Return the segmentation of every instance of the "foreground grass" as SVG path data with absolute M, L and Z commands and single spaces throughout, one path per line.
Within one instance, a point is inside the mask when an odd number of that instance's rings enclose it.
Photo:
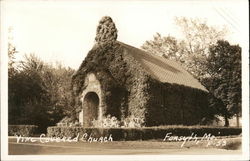
M 241 137 L 237 137 L 235 138 L 223 138 L 224 141 L 226 141 L 226 145 L 223 146 L 216 144 L 218 141 L 222 141 L 222 139 L 216 139 L 217 142 L 213 144 L 213 142 L 208 143 L 207 141 L 194 142 L 194 141 L 187 142 L 182 146 L 183 142 L 165 142 L 157 140 L 141 141 L 117 141 L 102 143 L 97 142 L 91 143 L 85 142 L 67 143 L 63 142 L 55 143 L 54 142 L 44 143 L 37 142 L 33 143 L 29 142 L 21 143 L 16 143 L 16 139 L 13 138 L 9 139 L 9 155 L 38 155 L 49 154 L 47 155 L 56 154 L 62 154 L 66 155 L 75 154 L 96 154 L 94 155 L 105 154 L 109 155 L 116 154 L 121 154 L 125 155 L 130 154 L 237 154 L 241 153 Z

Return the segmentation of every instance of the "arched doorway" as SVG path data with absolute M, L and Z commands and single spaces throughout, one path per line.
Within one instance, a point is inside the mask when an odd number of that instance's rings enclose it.
M 97 120 L 98 118 L 99 103 L 99 99 L 98 95 L 94 92 L 89 92 L 85 95 L 84 100 L 83 107 L 85 112 L 84 117 L 86 121 L 85 123 L 87 123 L 84 125 L 88 126 L 91 126 L 93 120 Z

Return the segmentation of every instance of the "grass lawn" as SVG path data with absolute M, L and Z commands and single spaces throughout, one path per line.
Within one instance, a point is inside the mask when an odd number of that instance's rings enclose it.
M 38 141 L 33 143 L 29 142 L 17 143 L 17 139 L 12 137 L 13 138 L 9 138 L 9 155 L 64 155 L 110 155 L 114 154 L 117 155 L 146 154 L 150 155 L 157 154 L 205 154 L 241 154 L 241 137 L 229 138 L 225 138 L 217 139 L 216 142 L 201 141 L 197 143 L 198 142 L 192 141 L 186 142 L 181 148 L 182 142 L 165 142 L 157 140 L 141 141 L 117 141 L 101 143 L 99 142 L 91 142 L 93 143 L 79 141 L 75 143 L 61 142 L 57 143 L 53 142 L 46 143 L 42 143 Z M 222 140 L 226 141 L 226 145 L 217 144 Z

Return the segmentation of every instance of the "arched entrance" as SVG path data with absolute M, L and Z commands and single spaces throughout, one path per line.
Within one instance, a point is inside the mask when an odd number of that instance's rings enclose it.
M 85 120 L 85 125 L 87 126 L 91 126 L 93 120 L 97 120 L 98 118 L 99 104 L 100 104 L 98 95 L 94 92 L 89 92 L 85 95 L 83 104 L 84 108 L 83 106 L 85 113 L 85 115 L 84 115 L 86 122 Z

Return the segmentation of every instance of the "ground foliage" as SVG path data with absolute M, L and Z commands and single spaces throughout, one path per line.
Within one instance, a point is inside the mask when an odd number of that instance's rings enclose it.
M 38 126 L 32 125 L 9 125 L 8 128 L 8 136 L 20 136 L 25 137 L 34 136 L 38 134 Z

